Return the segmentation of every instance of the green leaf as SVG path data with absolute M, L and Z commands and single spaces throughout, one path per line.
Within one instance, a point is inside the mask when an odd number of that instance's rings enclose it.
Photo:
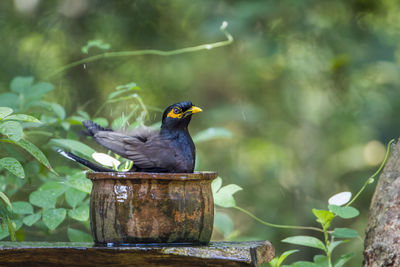
M 338 257 L 335 262 L 334 261 L 333 267 L 341 267 L 352 258 L 353 258 L 355 254 L 353 253 L 347 253 L 349 254 L 344 254 Z
M 35 213 L 37 214 L 33 214 L 23 218 L 23 223 L 28 226 L 30 227 L 31 226 L 37 222 L 41 217 L 41 214 L 39 213 Z
M 44 165 L 51 171 L 56 174 L 57 174 L 52 168 L 49 162 L 43 152 L 30 142 L 24 139 L 20 139 L 19 141 L 15 142 L 14 143 L 18 145 L 24 149 L 29 153 L 37 160 Z
M 94 122 L 99 125 L 103 127 L 107 127 L 108 126 L 108 122 L 107 119 L 103 118 L 99 117 L 101 118 L 97 118 L 93 119 L 93 123 Z
M 290 250 L 286 251 L 283 253 L 282 254 L 278 259 L 277 263 L 277 267 L 279 267 L 287 257 L 294 253 L 300 251 L 296 249 L 297 250 Z
M 27 122 L 40 123 L 41 123 L 38 119 L 32 116 L 27 115 L 23 114 L 14 114 L 16 115 L 11 115 L 6 117 L 5 120 L 14 120 Z
M 339 245 L 343 243 L 346 243 L 350 241 L 348 240 L 339 240 L 337 241 L 333 241 L 333 242 L 329 244 L 328 250 L 330 254 L 332 253 L 335 248 Z
M 269 262 L 269 266 L 272 267 L 279 267 L 278 262 L 278 258 L 276 257 L 274 258 Z
M 51 182 L 47 182 L 41 186 L 35 191 L 30 194 L 29 199 L 30 203 L 36 206 L 44 208 L 55 208 L 56 202 L 58 197 L 62 195 L 68 188 L 64 186 L 65 185 L 58 182 L 50 181 Z
M 51 106 L 53 111 L 58 117 L 59 118 L 62 120 L 64 120 L 66 115 L 66 113 L 63 107 L 60 105 L 56 103 L 51 103 Z
M 214 218 L 214 227 L 221 233 L 226 237 L 230 235 L 232 232 L 234 227 L 232 219 L 225 213 L 221 212 L 216 212 Z
M 22 93 L 23 94 L 27 92 L 31 89 L 34 79 L 32 76 L 26 77 L 17 76 L 11 81 L 10 85 L 11 91 L 18 93 Z
M 17 214 L 33 214 L 33 206 L 28 202 L 23 201 L 19 201 L 17 202 L 13 202 L 12 204 L 13 208 L 13 212 Z
M 202 131 L 197 134 L 193 137 L 193 141 L 196 143 L 213 140 L 216 139 L 226 138 L 230 138 L 234 135 L 230 131 L 224 128 L 209 128 L 207 129 Z
M 68 237 L 71 242 L 93 242 L 92 236 L 82 231 L 70 228 L 68 228 L 67 233 Z
M 13 109 L 12 109 L 8 107 L 0 107 L 0 120 L 4 118 L 13 113 Z
M 68 215 L 73 219 L 80 221 L 87 221 L 89 218 L 89 207 L 88 205 L 84 205 L 72 210 L 70 210 L 68 211 Z
M 339 238 L 353 238 L 358 237 L 358 232 L 355 230 L 348 228 L 335 228 L 333 233 L 332 234 L 334 237 Z
M 82 201 L 87 195 L 87 193 L 83 192 L 73 188 L 69 188 L 66 192 L 65 194 L 66 202 L 73 208 L 75 208 L 78 204 L 82 202 Z
M 212 181 L 211 185 L 213 194 L 214 194 L 221 188 L 222 184 L 222 178 L 220 177 L 218 177 Z
M 136 83 L 132 82 L 124 85 L 120 85 L 116 87 L 116 90 L 125 90 L 123 89 L 132 90 L 140 90 L 140 89 L 137 85 Z
M 12 121 L 6 121 L 1 123 L 0 124 L 0 133 L 7 136 L 10 140 L 14 141 L 18 141 L 22 138 L 23 134 L 23 130 L 21 126 L 18 122 Z
M 325 210 L 312 209 L 313 214 L 315 215 L 317 219 L 316 221 L 320 223 L 323 227 L 325 229 L 329 228 L 331 222 L 335 215 L 332 212 Z
M 58 197 L 62 195 L 67 189 L 64 184 L 65 183 L 54 181 L 50 181 L 41 185 L 38 189 L 39 190 L 45 192 L 46 194 L 50 194 L 56 197 Z
M 0 192 L 0 199 L 2 199 L 5 204 L 12 210 L 12 205 L 8 197 L 2 192 Z
M 297 262 L 296 262 L 290 265 L 284 265 L 281 267 L 322 267 L 312 262 L 306 261 L 299 261 Z
M 356 208 L 348 206 L 343 206 L 343 207 L 335 205 L 329 205 L 329 210 L 330 210 L 340 217 L 346 219 L 357 217 L 359 215 L 359 211 Z
M 10 157 L 7 157 L 0 159 L 0 170 L 4 168 L 11 172 L 13 174 L 23 179 L 25 176 L 24 170 L 21 164 L 15 159 Z
M 80 191 L 90 194 L 92 188 L 92 184 L 91 180 L 87 179 L 84 172 L 79 172 L 69 177 L 68 178 L 66 182 L 67 185 Z
M 30 102 L 29 100 L 27 104 L 26 102 L 25 108 L 39 107 L 45 109 L 47 111 L 52 111 L 52 107 L 51 103 L 47 102 L 48 101 L 36 100 L 31 100 Z M 45 115 L 43 113 L 42 117 L 47 115 Z M 42 120 L 43 122 L 43 117 Z
M 101 40 L 97 39 L 95 40 L 89 40 L 86 45 L 81 48 L 81 52 L 87 54 L 88 54 L 90 48 L 95 47 L 96 47 L 102 50 L 106 50 L 110 49 L 111 45 L 107 43 L 105 43 Z
M 234 201 L 233 194 L 239 191 L 243 189 L 239 186 L 235 184 L 230 184 L 223 187 L 214 194 L 214 203 L 219 206 L 227 208 L 236 206 L 235 199 Z
M 57 118 L 52 116 L 48 116 L 44 114 L 44 115 L 41 116 L 40 119 L 43 124 L 49 124 L 47 125 L 54 124 L 58 123 L 58 119 Z
M 43 208 L 55 208 L 57 199 L 58 198 L 53 195 L 43 193 L 43 191 L 39 190 L 35 191 L 33 191 L 29 196 L 29 202 L 34 205 Z
M 4 106 L 15 109 L 15 110 L 18 109 L 19 105 L 19 98 L 17 94 L 11 93 L 3 93 L 1 94 L 0 95 L 0 106 Z
M 38 82 L 31 87 L 29 91 L 26 91 L 24 97 L 29 100 L 31 101 L 34 100 L 39 100 L 46 94 L 54 89 L 54 85 L 50 83 L 44 82 Z
M 84 118 L 84 120 L 90 120 L 90 117 L 88 113 L 84 111 L 80 110 L 77 111 L 77 112 L 80 116 Z
M 294 237 L 289 237 L 281 241 L 287 243 L 301 245 L 316 248 L 320 249 L 324 251 L 326 250 L 325 245 L 318 239 L 314 237 L 308 236 L 292 236 Z
M 61 121 L 61 125 L 64 130 L 69 131 L 70 127 L 70 124 L 67 122 L 63 121 L 62 123 Z
M 66 121 L 67 122 L 71 124 L 72 125 L 80 125 L 80 126 L 82 125 L 82 121 L 85 120 L 83 117 L 77 116 L 71 116 L 67 118 Z
M 66 210 L 63 208 L 59 208 L 55 209 L 49 209 L 44 211 L 42 217 L 43 223 L 51 230 L 53 230 L 57 228 L 64 220 L 66 216 Z
M 50 143 L 51 145 L 55 146 L 59 146 L 79 153 L 89 158 L 91 158 L 92 154 L 96 152 L 95 150 L 81 142 L 75 140 L 63 139 L 52 139 Z
M 318 255 L 314 256 L 313 260 L 316 265 L 316 266 L 321 267 L 329 267 L 329 261 L 327 256 L 323 255 Z

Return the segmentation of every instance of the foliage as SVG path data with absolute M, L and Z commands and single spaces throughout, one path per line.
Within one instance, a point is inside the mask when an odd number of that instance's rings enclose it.
M 313 236 L 300 235 L 285 238 L 281 242 L 315 248 L 323 251 L 326 255 L 318 255 L 314 256 L 313 262 L 305 261 L 298 261 L 290 265 L 292 267 L 308 266 L 323 267 L 341 267 L 355 255 L 354 253 L 347 253 L 339 256 L 333 262 L 332 254 L 335 248 L 342 244 L 347 243 L 350 238 L 355 238 L 359 236 L 357 231 L 349 228 L 343 228 L 337 227 L 332 230 L 330 228 L 334 218 L 339 217 L 343 219 L 351 219 L 359 216 L 359 211 L 355 208 L 350 206 L 360 195 L 368 184 L 370 184 L 383 168 L 388 158 L 390 147 L 394 140 L 391 140 L 388 144 L 385 158 L 377 171 L 370 177 L 366 180 L 363 186 L 353 199 L 350 192 L 345 192 L 339 193 L 331 197 L 328 202 L 328 210 L 311 209 L 317 221 L 321 226 L 321 228 L 298 226 L 294 226 L 274 224 L 266 222 L 258 218 L 248 211 L 237 206 L 232 194 L 242 189 L 238 185 L 231 184 L 221 188 L 222 181 L 219 177 L 213 181 L 212 187 L 216 206 L 227 208 L 235 208 L 245 213 L 265 225 L 280 228 L 306 229 L 318 231 L 323 233 L 324 238 L 321 240 Z M 275 257 L 270 263 L 270 267 L 280 267 L 285 258 L 298 250 L 285 251 L 280 257 Z M 289 265 L 283 265 L 288 267 Z
M 40 82 L 35 84 L 33 77 L 16 77 L 10 83 L 11 92 L 1 94 L 0 99 L 9 98 L 5 104 L 14 108 L 19 111 L 30 112 L 34 114 L 40 114 L 40 121 L 33 116 L 22 114 L 12 115 L 13 110 L 8 107 L 0 108 L 1 117 L 0 122 L 1 133 L 5 138 L 0 140 L 4 143 L 4 153 L 15 156 L 0 158 L 0 165 L 15 175 L 24 179 L 25 175 L 22 165 L 29 169 L 27 173 L 30 184 L 35 185 L 27 190 L 24 186 L 26 182 L 17 182 L 12 176 L 1 176 L 0 182 L 2 189 L 13 199 L 14 194 L 19 200 L 10 202 L 8 210 L 1 206 L 2 216 L 12 222 L 0 229 L 0 240 L 10 235 L 12 240 L 16 240 L 14 230 L 19 230 L 18 238 L 22 240 L 29 237 L 28 230 L 24 227 L 33 227 L 46 233 L 46 229 L 53 231 L 68 217 L 79 222 L 84 222 L 84 227 L 88 225 L 89 210 L 87 197 L 91 189 L 91 182 L 85 178 L 85 174 L 79 169 L 55 167 L 60 169 L 61 177 L 53 170 L 44 153 L 24 137 L 22 129 L 26 129 L 25 135 L 34 137 L 39 135 L 39 142 L 48 142 L 50 137 L 63 136 L 70 134 L 74 136 L 73 132 L 67 132 L 79 117 L 66 117 L 66 113 L 63 107 L 57 103 L 44 101 L 43 97 L 53 89 L 53 84 Z M 21 151 L 9 145 L 14 145 L 29 153 L 30 155 L 49 169 L 50 173 L 41 170 L 35 162 L 27 161 L 26 156 L 21 155 Z M 25 199 L 18 197 L 24 191 Z M 82 111 L 80 115 L 86 115 Z
M 13 114 L 13 109 L 8 107 L 0 107 L 0 132 L 2 145 L 5 146 L 9 143 L 19 146 L 50 170 L 55 173 L 46 157 L 37 147 L 27 140 L 23 138 L 23 127 L 27 127 L 26 123 L 41 124 L 39 120 L 32 116 L 24 114 Z M 0 197 L 2 201 L 0 201 L 0 222 L 1 226 L 0 233 L 0 239 L 10 234 L 11 240 L 16 241 L 15 232 L 21 225 L 20 221 L 17 225 L 13 220 L 13 213 L 18 214 L 33 213 L 33 209 L 28 202 L 28 206 L 21 202 L 11 203 L 9 199 L 4 193 L 0 191 Z M 25 177 L 25 172 L 23 167 L 19 161 L 14 157 L 2 157 L 0 160 L 0 172 L 4 169 L 19 178 L 24 179 Z M 25 94 L 26 90 L 30 89 L 30 88 L 34 79 L 18 77 L 12 81 L 11 86 L 12 90 L 20 94 Z M 36 85 L 38 92 L 43 91 L 49 86 L 41 84 L 43 85 Z M 24 107 L 22 102 L 20 107 Z

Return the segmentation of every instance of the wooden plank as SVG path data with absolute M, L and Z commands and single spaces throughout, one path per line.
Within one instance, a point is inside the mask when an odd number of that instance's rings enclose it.
M 206 246 L 122 246 L 114 247 L 95 246 L 93 243 L 78 243 L 58 242 L 54 243 L 42 242 L 0 242 L 0 266 L 75 266 L 192 266 L 258 266 L 262 263 L 269 262 L 274 256 L 274 249 L 272 245 L 269 241 L 254 241 L 250 242 L 212 242 Z

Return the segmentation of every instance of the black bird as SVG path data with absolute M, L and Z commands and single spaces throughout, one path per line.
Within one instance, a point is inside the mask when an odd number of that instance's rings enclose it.
M 119 155 L 133 161 L 133 166 L 131 171 L 152 172 L 163 172 L 190 173 L 194 171 L 195 159 L 195 146 L 189 133 L 188 128 L 192 114 L 203 111 L 188 101 L 174 104 L 166 108 L 163 114 L 161 129 L 157 130 L 147 127 L 142 127 L 137 129 L 130 133 L 117 132 L 107 128 L 104 128 L 91 121 L 83 121 L 83 124 L 87 130 L 88 134 L 94 138 L 97 142 L 106 148 Z M 114 171 L 83 159 L 71 153 L 59 151 L 64 156 L 80 163 L 96 171 Z

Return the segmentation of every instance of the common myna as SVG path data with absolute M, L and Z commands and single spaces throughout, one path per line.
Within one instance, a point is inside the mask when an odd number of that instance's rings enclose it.
M 129 133 L 117 132 L 107 128 L 104 128 L 91 121 L 83 121 L 83 124 L 87 130 L 88 134 L 94 138 L 97 142 L 106 148 L 119 155 L 133 161 L 133 166 L 131 171 L 150 172 L 163 172 L 190 173 L 194 171 L 195 159 L 195 147 L 188 130 L 188 125 L 193 114 L 203 111 L 194 105 L 189 101 L 174 104 L 166 108 L 163 114 L 161 128 L 159 131 L 148 127 L 141 127 Z M 80 163 L 96 171 L 114 171 L 83 159 L 71 153 L 59 151 L 64 156 Z

